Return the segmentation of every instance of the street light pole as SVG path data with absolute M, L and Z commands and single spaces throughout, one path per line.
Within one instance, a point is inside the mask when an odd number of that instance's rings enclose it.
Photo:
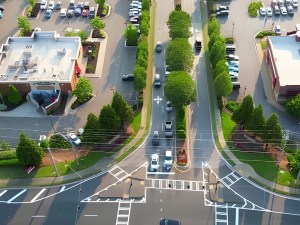
M 113 96 L 115 94 L 115 90 L 113 88 L 109 89 L 113 92 Z
M 56 165 L 54 161 L 52 153 L 49 147 L 47 149 L 49 153 L 53 166 L 56 174 L 56 177 L 60 176 L 59 175 Z
M 53 123 L 52 119 L 52 115 L 50 114 L 49 118 L 50 116 L 50 121 L 52 126 L 53 132 L 56 133 Z

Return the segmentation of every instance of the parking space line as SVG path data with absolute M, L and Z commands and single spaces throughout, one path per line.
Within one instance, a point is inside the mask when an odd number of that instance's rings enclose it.
M 59 192 L 61 192 L 65 190 L 66 186 L 62 186 L 62 187 Z
M 34 202 L 46 189 L 47 188 L 43 188 L 30 202 Z
M 21 195 L 28 190 L 26 189 L 24 189 L 17 194 L 7 201 L 7 203 L 10 203 Z
M 0 197 L 6 193 L 8 191 L 6 190 L 5 190 L 0 193 Z

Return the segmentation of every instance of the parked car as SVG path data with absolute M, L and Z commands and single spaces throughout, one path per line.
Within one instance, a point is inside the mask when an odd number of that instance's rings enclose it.
M 284 0 L 278 0 L 278 6 L 280 7 L 284 6 Z
M 90 2 L 84 2 L 84 4 L 83 9 L 88 10 L 90 10 Z
M 279 5 L 275 5 L 273 9 L 274 13 L 274 15 L 278 16 L 279 15 L 281 14 L 280 10 L 278 6 Z
M 158 154 L 153 154 L 151 155 L 151 159 L 150 170 L 153 171 L 157 171 L 159 167 L 159 158 Z
M 52 10 L 51 9 L 47 9 L 45 13 L 45 17 L 46 19 L 50 19 L 52 14 Z
M 140 1 L 135 1 L 135 0 L 131 2 L 131 4 L 135 4 L 142 5 L 142 2 Z
M 95 7 L 90 7 L 89 16 L 90 20 L 91 19 L 95 18 Z
M 171 103 L 172 102 L 168 101 L 166 103 L 166 111 L 168 112 L 172 111 L 173 108 Z
M 60 10 L 62 6 L 62 2 L 60 1 L 58 1 L 55 6 L 56 11 L 57 10 Z
M 89 10 L 87 9 L 83 9 L 81 14 L 83 18 L 84 17 L 87 17 L 89 14 Z
M 181 222 L 177 220 L 167 219 L 162 219 L 161 218 L 160 223 L 159 225 L 181 225 Z
M 235 66 L 228 66 L 229 73 L 230 71 L 234 72 L 238 72 L 237 73 L 239 72 L 239 68 Z
M 40 7 L 41 10 L 45 10 L 47 7 L 47 0 L 42 0 Z
M 3 12 L 5 8 L 3 7 L 5 6 L 0 5 L 0 18 L 4 17 L 3 16 Z
M 155 88 L 160 88 L 161 86 L 160 74 L 155 74 L 154 85 Z
M 160 41 L 156 43 L 155 51 L 159 53 L 162 51 L 162 45 Z
M 232 54 L 228 54 L 227 56 L 226 54 L 226 59 L 229 61 L 239 61 L 239 57 L 236 55 Z
M 292 2 L 292 0 L 285 0 L 285 5 L 290 5 Z
M 232 61 L 230 62 L 226 62 L 226 65 L 229 67 L 237 67 L 238 69 L 239 65 L 239 62 L 237 61 L 238 62 L 234 61 L 235 62 Z
M 165 137 L 168 138 L 172 138 L 173 136 L 172 126 L 172 122 L 170 121 L 166 121 L 165 124 Z
M 75 1 L 74 0 L 70 0 L 69 6 L 68 9 L 75 10 Z
M 273 15 L 273 11 L 272 11 L 271 7 L 267 7 L 266 9 L 266 13 L 268 17 L 271 17 Z
M 238 78 L 238 73 L 237 72 L 229 71 L 230 78 L 233 79 Z
M 133 81 L 134 79 L 134 75 L 132 74 L 125 74 L 127 75 L 123 75 L 122 78 L 123 81 Z
M 283 15 L 287 15 L 287 10 L 285 6 L 281 6 L 283 7 L 280 7 L 281 14 Z
M 137 17 L 141 16 L 141 12 L 137 11 L 130 11 L 129 14 L 129 16 L 139 16 Z
M 68 18 L 72 18 L 74 15 L 74 10 L 72 9 L 68 9 L 67 12 L 67 16 Z
M 78 8 L 78 6 L 75 10 L 75 16 L 79 17 L 80 15 L 81 17 L 81 8 Z
M 267 15 L 266 14 L 266 8 L 262 7 L 261 7 L 259 11 L 260 11 L 260 15 L 263 16 Z
M 171 70 L 170 72 L 170 66 L 166 64 L 165 67 L 165 75 L 166 77 L 170 74 Z
M 50 1 L 48 5 L 48 9 L 53 10 L 55 6 L 55 5 L 54 1 Z
M 277 35 L 281 35 L 281 30 L 280 25 L 275 25 L 275 34 Z
M 218 7 L 217 5 L 216 12 L 224 11 L 228 11 L 229 9 L 229 7 L 227 6 L 219 5 Z
M 72 142 L 73 143 L 76 145 L 80 145 L 81 144 L 81 140 L 73 133 L 69 133 L 68 136 L 68 137 Z
M 158 131 L 154 131 L 153 133 L 152 140 L 152 145 L 154 146 L 158 146 L 160 141 L 159 136 L 159 132 Z
M 223 11 L 217 11 L 216 14 L 217 17 L 224 17 L 229 15 L 229 10 L 225 10 Z
M 60 16 L 62 17 L 66 17 L 67 15 L 67 9 L 66 8 L 62 8 L 60 12 Z
M 135 8 L 142 9 L 142 5 L 140 4 L 138 4 L 130 3 L 129 7 L 130 9 Z
M 294 8 L 298 8 L 298 1 L 296 0 L 292 0 L 292 3 L 291 3 Z
M 288 7 L 287 5 L 287 11 L 289 15 L 293 16 L 294 14 L 294 10 L 292 6 L 293 5 L 289 5 Z
M 83 2 L 78 2 L 77 4 L 77 8 L 80 8 L 82 10 L 84 5 Z

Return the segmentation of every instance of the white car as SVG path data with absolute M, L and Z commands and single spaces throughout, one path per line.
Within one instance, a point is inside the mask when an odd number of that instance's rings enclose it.
M 280 7 L 281 14 L 283 15 L 287 15 L 287 11 L 286 7 L 282 6 L 283 7 Z
M 261 9 L 260 7 L 260 14 L 261 16 L 265 16 L 266 14 L 266 8 L 262 7 Z
M 273 14 L 271 7 L 267 7 L 266 10 L 266 12 L 267 16 L 271 17 Z
M 47 7 L 47 0 L 42 0 L 40 7 L 41 10 L 45 10 Z
M 292 0 L 292 3 L 291 3 L 294 8 L 298 8 L 298 1 L 296 0 Z
M 233 54 L 229 54 L 227 55 L 226 56 L 227 60 L 230 61 L 239 61 L 239 56 Z
M 81 140 L 73 133 L 69 133 L 68 136 L 69 139 L 76 145 L 80 145 L 81 144 Z
M 61 17 L 66 17 L 67 15 L 67 9 L 66 8 L 62 8 L 60 14 Z
M 281 35 L 281 30 L 280 25 L 276 25 L 275 28 L 275 34 L 277 35 Z
M 238 78 L 238 73 L 236 72 L 230 71 L 229 74 L 231 79 L 235 79 Z
M 236 61 L 233 60 L 226 62 L 226 65 L 239 66 L 239 61 Z
M 53 10 L 55 6 L 55 5 L 54 1 L 50 1 L 48 5 L 48 9 L 49 9 Z
M 278 3 L 279 7 L 285 6 L 284 5 L 284 0 L 278 0 Z
M 159 158 L 158 154 L 153 154 L 151 155 L 151 159 L 150 170 L 153 171 L 157 171 L 159 167 Z
M 169 65 L 166 64 L 165 67 L 165 76 L 167 77 L 170 73 L 171 72 L 170 69 Z

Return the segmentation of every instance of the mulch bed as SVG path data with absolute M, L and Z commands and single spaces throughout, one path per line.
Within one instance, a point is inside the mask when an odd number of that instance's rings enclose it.
M 82 42 L 83 52 L 84 57 L 88 57 L 87 63 L 87 65 L 85 73 L 95 73 L 95 72 L 97 65 L 97 61 L 99 53 L 100 43 L 101 42 Z M 87 51 L 87 49 L 89 45 L 91 45 L 95 46 L 96 55 L 95 57 L 89 56 L 88 56 Z
M 52 155 L 55 162 L 56 163 L 62 163 L 66 161 L 72 161 L 76 158 L 74 158 L 74 152 L 73 154 L 72 150 L 51 150 Z M 52 161 L 50 156 L 48 152 L 44 155 L 41 166 L 47 166 L 52 165 Z M 77 159 L 82 157 L 88 154 L 90 152 L 87 150 L 76 150 L 75 153 L 76 153 L 76 157 Z
M 40 7 L 41 3 L 36 3 L 33 8 L 32 12 L 31 13 L 28 17 L 31 18 L 36 18 L 40 10 Z

